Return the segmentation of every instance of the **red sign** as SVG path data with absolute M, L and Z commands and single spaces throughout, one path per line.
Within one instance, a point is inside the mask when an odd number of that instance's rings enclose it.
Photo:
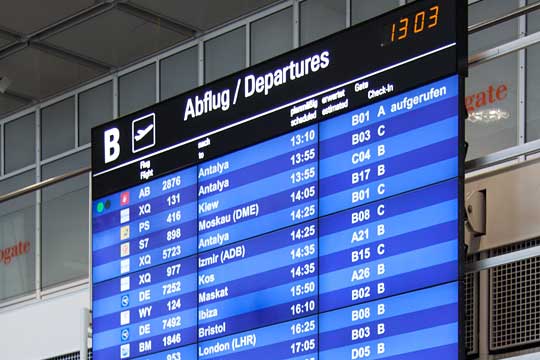
M 30 241 L 19 241 L 18 243 L 10 247 L 7 247 L 3 249 L 0 249 L 0 262 L 2 262 L 6 265 L 10 264 L 13 258 L 24 255 L 29 253 L 31 245 Z
M 465 101 L 466 107 L 469 114 L 477 110 L 478 109 L 494 103 L 502 101 L 506 99 L 508 95 L 508 87 L 506 84 L 502 84 L 496 87 L 491 85 L 486 89 L 470 95 L 466 96 Z

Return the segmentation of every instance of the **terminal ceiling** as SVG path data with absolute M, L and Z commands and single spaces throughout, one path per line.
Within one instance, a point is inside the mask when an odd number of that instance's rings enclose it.
M 0 83 L 0 117 L 17 110 L 33 104 L 125 67 L 137 61 L 189 40 L 213 29 L 280 1 L 272 0 L 55 0 L 3 0 L 4 4 L 0 13 L 0 77 L 8 79 L 9 85 L 7 89 Z

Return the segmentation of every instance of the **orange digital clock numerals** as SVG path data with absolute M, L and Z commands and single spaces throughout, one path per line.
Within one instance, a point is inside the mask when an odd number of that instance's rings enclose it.
M 426 14 L 425 11 L 423 11 L 418 13 L 417 13 L 415 17 L 414 27 L 413 30 L 415 34 L 423 31 L 425 26 L 425 18 Z
M 400 26 L 398 29 L 398 33 L 399 35 L 397 39 L 400 40 L 405 39 L 408 35 L 409 18 L 402 18 L 400 21 Z
M 393 42 L 405 39 L 412 33 L 417 34 L 421 33 L 427 29 L 435 28 L 438 24 L 439 18 L 439 6 L 435 5 L 427 10 L 418 12 L 414 16 L 414 23 L 411 30 L 409 26 L 412 22 L 412 15 L 409 17 L 404 17 L 400 19 L 398 23 L 393 23 L 392 25 L 390 41 Z
M 437 26 L 439 17 L 439 6 L 437 5 L 430 8 L 430 10 L 431 14 L 429 18 L 432 22 L 428 25 L 428 28 L 432 28 L 436 26 Z

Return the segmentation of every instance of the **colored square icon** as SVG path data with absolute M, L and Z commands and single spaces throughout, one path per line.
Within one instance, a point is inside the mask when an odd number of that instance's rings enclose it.
M 129 306 L 130 302 L 130 300 L 129 295 L 123 295 L 121 298 L 121 307 L 125 307 Z
M 130 310 L 125 310 L 120 313 L 120 325 L 128 325 L 130 322 Z
M 125 328 L 121 330 L 121 341 L 124 342 L 129 340 L 129 329 L 127 328 Z
M 130 236 L 130 226 L 128 225 L 124 226 L 122 226 L 120 230 L 120 238 L 121 240 L 125 240 L 129 238 Z
M 120 196 L 120 204 L 121 206 L 125 206 L 129 204 L 130 200 L 130 195 L 129 191 L 125 191 L 127 192 L 122 192 Z
M 130 243 L 128 242 L 121 244 L 120 255 L 121 257 L 125 257 L 130 255 Z
M 129 258 L 127 259 L 121 260 L 120 266 L 120 270 L 121 274 L 124 274 L 129 272 L 130 270 L 130 260 Z
M 121 359 L 127 358 L 130 357 L 130 344 L 122 344 L 120 348 L 120 355 Z
M 126 209 L 122 209 L 120 213 L 120 223 L 122 224 L 126 223 L 130 221 L 130 209 L 128 208 L 124 208 Z
M 127 291 L 130 289 L 130 278 L 131 277 L 127 276 L 120 279 L 120 292 Z

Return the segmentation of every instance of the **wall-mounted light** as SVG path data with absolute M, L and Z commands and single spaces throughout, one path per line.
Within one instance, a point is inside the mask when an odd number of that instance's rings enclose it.
M 509 112 L 499 108 L 494 108 L 478 111 L 476 111 L 469 113 L 469 117 L 466 119 L 472 123 L 479 123 L 479 122 L 488 124 L 503 120 L 510 119 L 510 114 Z

